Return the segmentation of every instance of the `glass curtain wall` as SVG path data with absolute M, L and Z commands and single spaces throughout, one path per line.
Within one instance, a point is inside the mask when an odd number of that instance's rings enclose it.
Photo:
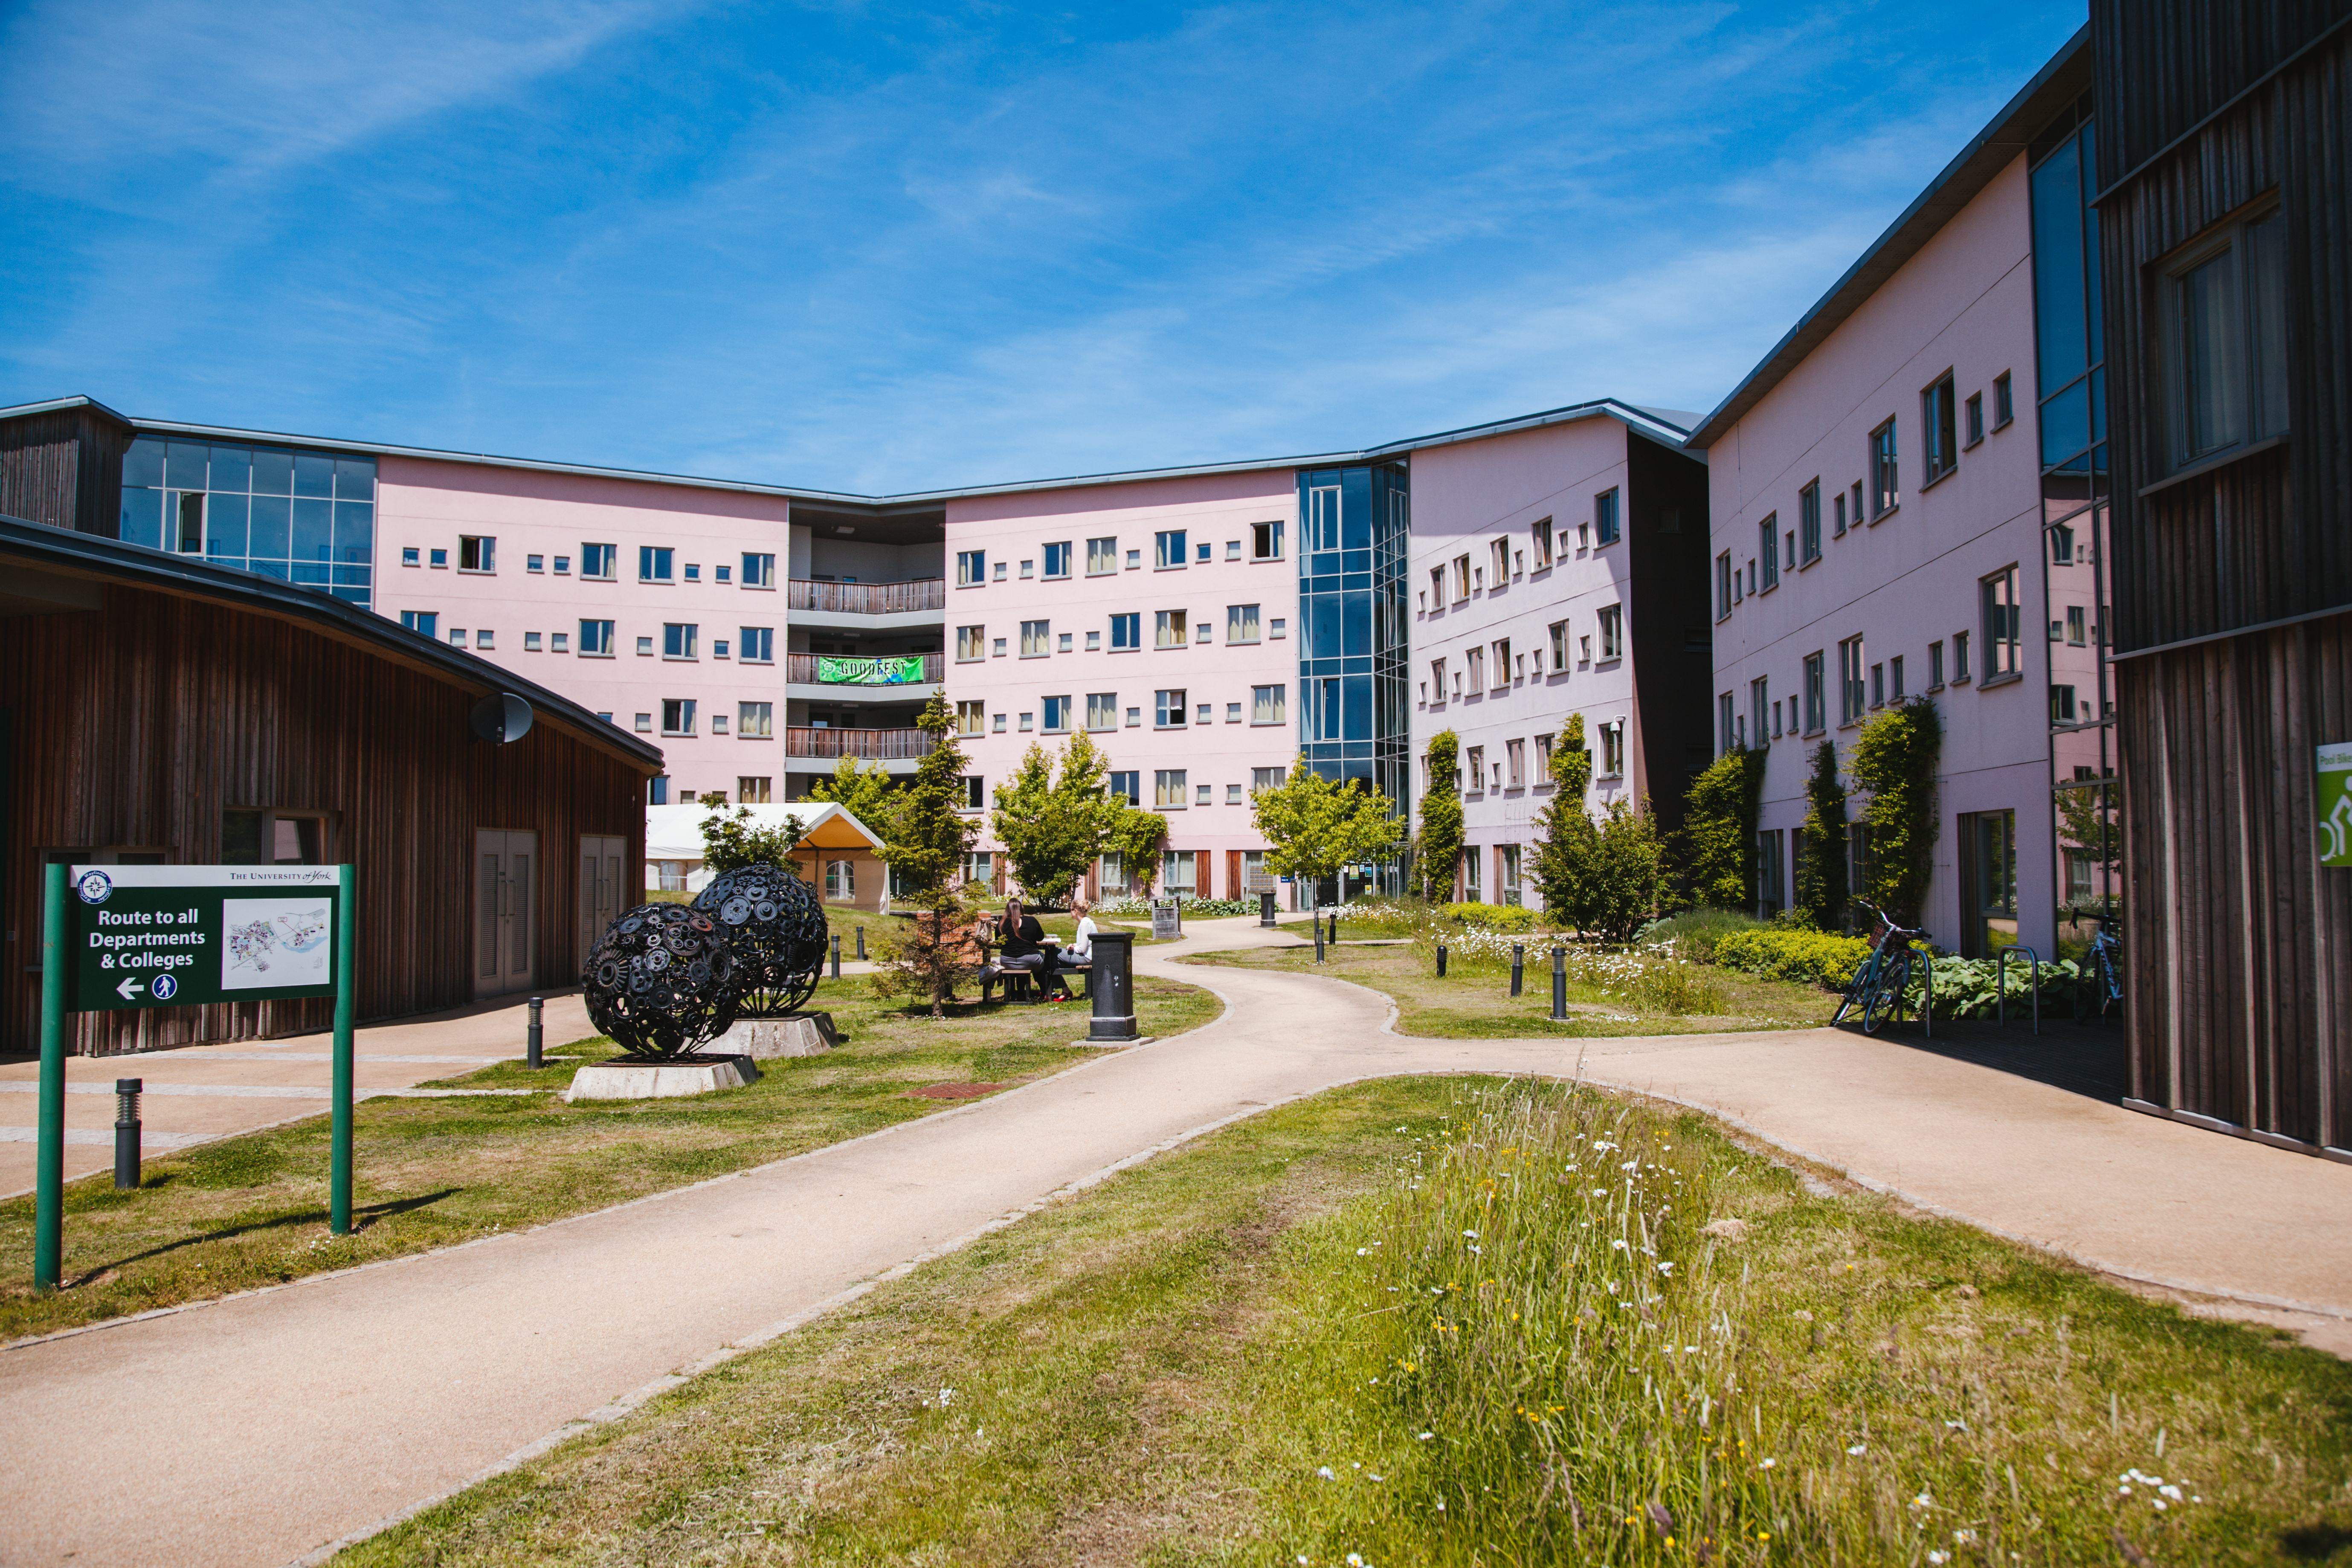
M 1405 587 L 1410 527 L 1409 474 L 1404 462 L 1299 472 L 1300 751 L 1307 764 L 1328 778 L 1357 780 L 1380 790 L 1404 816 L 1409 796 L 1408 621 Z M 1402 858 L 1353 870 L 1323 894 L 1340 901 L 1372 892 L 1401 894 L 1404 884 Z
M 376 463 L 370 456 L 147 437 L 136 439 L 124 459 L 119 539 L 133 543 L 189 555 L 315 588 L 367 608 L 372 605 Z
M 2101 921 L 2121 918 L 2120 838 L 2115 776 L 2114 708 L 2109 667 L 2108 477 L 2097 212 L 2086 204 L 2096 186 L 2091 96 L 2087 95 L 2038 135 L 2030 148 L 2043 535 L 2042 570 L 2045 589 L 2052 779 L 2051 855 L 2056 894 L 2056 956 L 2081 958 Z

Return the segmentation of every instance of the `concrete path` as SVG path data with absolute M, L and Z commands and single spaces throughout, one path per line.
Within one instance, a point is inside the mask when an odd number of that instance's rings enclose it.
M 180 1047 L 124 1057 L 68 1058 L 66 1180 L 112 1169 L 115 1079 L 134 1077 L 143 1080 L 142 1147 L 157 1153 L 317 1113 L 331 1104 L 331 1036 L 320 1035 Z M 354 1037 L 354 1097 L 404 1092 L 422 1080 L 453 1077 L 524 1054 L 528 997 L 517 994 L 433 1015 L 358 1028 Z M 38 1059 L 17 1058 L 0 1062 L 0 1198 L 31 1191 L 35 1181 Z M 547 1050 L 595 1035 L 579 993 L 548 994 L 542 1015 Z
M 1140 969 L 1212 986 L 1232 1005 L 1221 1020 L 1182 1037 L 1102 1058 L 1015 1091 L 739 1175 L 528 1232 L 0 1352 L 0 1563 L 283 1564 L 462 1484 L 601 1410 L 607 1415 L 809 1317 L 868 1281 L 1213 1124 L 1343 1081 L 1413 1071 L 1583 1072 L 1588 1078 L 1704 1105 L 1857 1177 L 2112 1269 L 2352 1314 L 2352 1170 L 2165 1122 L 1963 1062 L 1832 1031 L 1577 1042 L 1428 1040 L 1389 1033 L 1385 1000 L 1344 983 L 1274 972 L 1171 966 L 1182 952 L 1297 938 L 1239 921 L 1200 922 L 1183 941 L 1139 952 Z

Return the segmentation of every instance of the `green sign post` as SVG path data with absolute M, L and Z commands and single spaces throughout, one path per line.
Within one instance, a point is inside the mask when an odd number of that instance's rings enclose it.
M 332 1054 L 331 1229 L 339 1236 L 351 1230 L 352 1040 L 355 1004 L 355 879 L 352 866 L 50 866 L 46 868 L 35 1258 L 35 1289 L 55 1289 L 60 1278 L 65 1087 L 65 1018 L 70 1013 L 331 995 L 336 999 Z
M 2321 746 L 2316 749 L 2315 800 L 2321 865 L 2352 868 L 2352 742 Z

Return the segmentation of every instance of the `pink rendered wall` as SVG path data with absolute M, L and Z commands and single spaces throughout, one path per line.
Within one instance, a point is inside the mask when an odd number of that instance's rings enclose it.
M 1770 736 L 1761 826 L 1784 830 L 1801 826 L 1811 752 L 1824 737 L 1837 742 L 1843 769 L 1859 726 L 1840 726 L 1837 687 L 1839 642 L 1860 635 L 1871 666 L 1902 658 L 1907 693 L 1928 688 L 1929 644 L 1941 641 L 1950 676 L 1954 633 L 1969 633 L 1972 680 L 1934 692 L 1945 730 L 1935 876 L 1924 919 L 1939 943 L 1958 946 L 1958 814 L 2008 808 L 2017 811 L 2021 939 L 2053 955 L 2046 663 L 2034 408 L 2035 366 L 2027 178 L 2021 156 L 1709 449 L 1713 551 L 1728 552 L 1743 581 L 1739 603 L 1715 624 L 1715 693 L 1730 692 L 1755 743 L 1749 682 L 1759 676 L 1784 707 L 1782 736 Z M 1923 491 L 1922 390 L 1949 370 L 1960 403 L 1959 440 L 1967 442 L 1965 399 L 1982 394 L 1988 435 L 1958 453 L 1958 468 Z M 2014 563 L 2024 605 L 2023 679 L 1987 686 L 1979 579 Z M 1822 558 L 1793 569 L 1784 561 L 1778 588 L 1750 595 L 1743 588 L 1768 514 L 1782 537 L 1798 527 L 1800 488 L 1818 477 L 1823 489 Z M 1890 416 L 1898 421 L 1900 494 L 1895 510 L 1835 536 L 1831 497 L 1864 481 L 1870 433 Z M 1785 702 L 1801 696 L 1805 656 L 1819 652 L 1825 662 L 1826 734 L 1789 734 Z M 2011 374 L 2016 419 L 1993 429 L 1995 376 Z
M 629 728 L 648 714 L 649 737 L 663 749 L 675 803 L 685 790 L 723 790 L 733 799 L 740 775 L 770 777 L 782 800 L 782 666 L 742 664 L 734 656 L 743 625 L 772 628 L 777 653 L 785 647 L 784 578 L 789 501 L 779 496 L 399 457 L 380 459 L 377 609 L 392 618 L 409 609 L 437 613 L 443 640 L 461 627 L 480 658 L 546 685 Z M 757 589 L 715 580 L 720 565 L 738 577 L 746 550 L 777 555 L 776 588 Z M 614 543 L 621 552 L 614 581 L 587 581 L 578 574 L 583 542 Z M 740 739 L 733 731 L 744 700 L 773 702 L 775 739 Z M 675 550 L 675 581 L 666 585 L 637 581 L 638 547 L 648 543 Z M 496 538 L 495 572 L 473 574 L 457 569 L 461 534 Z M 615 658 L 578 655 L 580 619 L 614 621 Z M 661 735 L 662 700 L 682 698 L 698 702 L 694 736 Z M 698 626 L 698 657 L 691 661 L 663 658 L 663 626 L 670 621 Z M 403 565 L 403 547 L 449 551 L 447 568 Z M 651 655 L 636 653 L 639 637 L 653 638 Z M 686 581 L 687 564 L 699 566 L 699 582 Z M 484 630 L 493 633 L 492 647 L 477 646 Z M 569 573 L 555 572 L 557 556 L 569 558 Z M 552 651 L 559 632 L 572 652 Z M 727 719 L 727 733 L 714 732 L 714 718 Z M 529 633 L 539 633 L 539 649 L 525 647 Z M 543 570 L 529 569 L 532 555 L 543 557 Z
M 1633 715 L 1633 660 L 1575 657 L 1588 637 L 1597 657 L 1599 609 L 1629 602 L 1625 430 L 1613 417 L 1599 416 L 1569 424 L 1416 450 L 1412 457 L 1412 524 L 1409 581 L 1413 606 L 1412 658 L 1413 780 L 1417 795 L 1425 783 L 1424 758 L 1431 737 L 1450 727 L 1458 735 L 1463 773 L 1465 856 L 1477 856 L 1486 901 L 1502 902 L 1495 849 L 1511 844 L 1533 855 L 1533 818 L 1549 801 L 1554 786 L 1535 782 L 1534 737 L 1559 733 L 1570 710 L 1583 712 L 1598 773 L 1600 725 Z M 1605 547 L 1592 542 L 1595 497 L 1613 488 L 1620 495 L 1620 538 Z M 1640 774 L 1633 749 L 1640 728 L 1628 723 L 1627 773 L 1594 779 L 1594 805 L 1615 799 Z M 1484 649 L 1488 690 L 1453 692 L 1472 647 Z M 1549 568 L 1538 564 L 1529 527 L 1547 516 L 1553 521 L 1554 558 Z M 1467 600 L 1454 600 L 1452 560 L 1467 552 L 1475 582 Z M 1549 649 L 1549 626 L 1566 620 L 1570 662 L 1556 666 Z M 1507 540 L 1511 557 L 1508 581 L 1496 582 L 1490 545 Z M 1496 677 L 1494 642 L 1508 638 L 1513 667 L 1505 681 Z M 1508 743 L 1522 742 L 1522 784 L 1513 788 L 1507 773 Z M 1469 752 L 1482 750 L 1485 780 L 1470 778 Z M 1432 569 L 1446 568 L 1445 590 L 1433 597 Z M 1433 660 L 1447 665 L 1443 689 L 1434 683 Z M 1524 887 L 1523 902 L 1540 905 L 1532 887 Z
M 1116 692 L 1119 727 L 1095 736 L 1114 770 L 1139 772 L 1142 805 L 1153 807 L 1156 772 L 1183 770 L 1188 804 L 1169 811 L 1169 850 L 1209 851 L 1199 891 L 1229 897 L 1227 851 L 1265 848 L 1246 805 L 1253 768 L 1291 766 L 1298 750 L 1296 676 L 1296 492 L 1293 470 L 1283 468 L 975 498 L 948 503 L 947 694 L 951 701 L 984 704 L 985 732 L 962 738 L 971 765 L 992 793 L 1034 742 L 1058 748 L 1065 737 L 1022 730 L 1023 715 L 1042 727 L 1045 695 L 1068 695 L 1083 728 L 1088 693 Z M 1208 542 L 1213 559 L 1171 571 L 1153 568 L 1156 533 L 1183 528 L 1189 550 Z M 1189 628 L 1209 625 L 1212 640 L 1165 649 L 1155 647 L 1156 611 L 1183 609 Z M 1055 648 L 1068 633 L 1072 648 L 1040 658 L 1020 658 L 1022 622 L 1048 620 Z M 1253 646 L 1225 642 L 1228 605 L 1259 605 L 1261 640 Z M 1182 688 L 1191 711 L 1182 729 L 1155 729 L 1155 692 Z M 1251 524 L 1272 520 L 1285 524 L 1281 560 L 1251 560 Z M 1286 691 L 1283 723 L 1252 724 L 1253 687 L 1277 684 Z M 1087 575 L 1087 541 L 1106 535 L 1118 539 L 1119 570 L 1102 576 Z M 1110 616 L 1138 612 L 1144 646 L 1137 652 L 1110 652 Z M 992 579 L 981 586 L 955 586 L 957 553 L 984 550 Z M 989 657 L 974 663 L 957 660 L 958 627 L 984 626 Z M 1072 575 L 1045 580 L 1044 544 L 1062 542 L 1073 545 Z M 1207 726 L 1193 721 L 1202 701 L 1213 705 Z M 1212 788 L 1210 805 L 1193 804 L 1201 784 Z M 1126 566 L 1127 552 L 1140 551 L 1140 566 Z M 977 847 L 999 847 L 989 836 Z

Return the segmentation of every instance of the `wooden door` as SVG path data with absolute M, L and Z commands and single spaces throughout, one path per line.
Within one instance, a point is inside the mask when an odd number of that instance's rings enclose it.
M 583 963 L 591 948 L 626 907 L 623 896 L 624 876 L 627 849 L 627 840 L 618 836 L 583 835 L 580 839 L 578 889 L 579 934 L 577 953 Z
M 537 834 L 531 831 L 481 829 L 477 831 L 474 952 L 474 995 L 487 997 L 530 988 L 536 977 L 536 914 Z

